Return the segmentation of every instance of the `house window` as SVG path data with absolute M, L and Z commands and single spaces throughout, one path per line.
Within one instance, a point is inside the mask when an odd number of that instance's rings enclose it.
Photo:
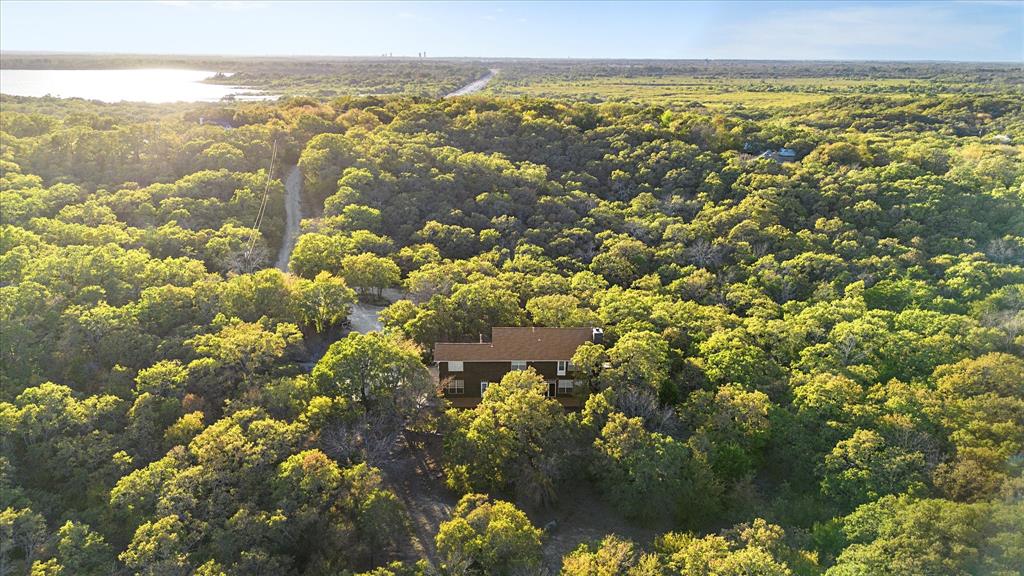
M 485 381 L 481 381 L 480 386 L 480 396 L 483 397 L 490 383 L 491 382 Z
M 557 395 L 570 395 L 573 393 L 575 386 L 575 381 L 570 379 L 558 379 Z
M 568 361 L 557 361 L 557 375 L 562 376 L 566 375 L 567 371 L 567 367 Z
M 511 370 L 515 371 L 520 370 L 527 370 L 527 361 L 511 361 Z
M 445 393 L 448 395 L 463 395 L 465 390 L 464 385 L 464 380 L 458 379 L 448 379 L 445 385 Z
M 464 371 L 464 365 L 463 361 L 448 361 L 447 366 L 449 372 L 460 372 Z

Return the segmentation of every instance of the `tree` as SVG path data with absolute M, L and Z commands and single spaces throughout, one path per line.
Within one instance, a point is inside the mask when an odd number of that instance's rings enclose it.
M 302 320 L 308 326 L 312 326 L 317 333 L 322 333 L 329 328 L 342 322 L 349 314 L 351 305 L 355 300 L 355 293 L 350 289 L 342 278 L 334 277 L 328 272 L 319 272 L 312 281 L 301 279 L 295 280 L 295 300 Z
M 443 560 L 445 569 L 451 573 L 508 575 L 538 568 L 541 561 L 541 530 L 533 526 L 526 515 L 509 502 L 490 499 L 482 494 L 467 494 L 461 498 L 452 515 L 452 519 L 441 524 L 435 541 L 438 552 Z
M 538 296 L 529 300 L 526 305 L 526 309 L 532 318 L 535 325 L 557 327 L 590 326 L 596 324 L 598 319 L 595 313 L 591 310 L 579 307 L 579 300 L 573 296 L 557 294 Z
M 325 271 L 334 274 L 341 273 L 343 260 L 352 251 L 351 242 L 343 236 L 330 236 L 318 233 L 302 234 L 298 239 L 289 261 L 289 269 L 294 273 L 303 278 L 313 278 L 318 274 Z
M 34 560 L 43 553 L 48 535 L 46 529 L 45 519 L 39 514 L 28 508 L 16 509 L 8 507 L 0 512 L 0 567 L 8 569 L 14 574 L 20 567 L 20 573 L 27 573 Z
M 821 484 L 823 493 L 836 499 L 842 506 L 851 508 L 857 505 L 875 500 L 881 496 L 921 489 L 924 476 L 924 458 L 919 452 L 909 452 L 897 446 L 890 446 L 881 435 L 871 430 L 857 429 L 850 438 L 839 442 L 830 454 L 825 457 L 824 468 L 824 477 Z
M 698 390 L 692 394 L 680 412 L 695 432 L 688 442 L 697 451 L 706 454 L 717 476 L 723 480 L 736 481 L 755 469 L 760 462 L 762 451 L 769 437 L 772 426 L 768 417 L 772 404 L 763 392 L 746 390 L 736 385 L 725 385 L 716 391 Z
M 1002 502 L 965 504 L 939 499 L 918 499 L 905 495 L 884 497 L 875 502 L 863 505 L 841 521 L 848 545 L 839 555 L 834 566 L 826 572 L 827 576 L 844 576 L 860 574 L 903 574 L 909 576 L 940 574 L 963 576 L 971 574 L 1017 574 L 1024 562 L 1021 534 L 1024 534 L 1024 507 L 1019 503 Z
M 162 440 L 165 430 L 181 417 L 181 400 L 173 397 L 169 398 L 156 395 L 148 392 L 144 392 L 136 398 L 128 413 L 129 423 L 126 434 L 132 441 L 134 452 L 145 460 L 153 460 L 162 453 Z
M 341 215 L 343 223 L 341 228 L 345 230 L 365 230 L 374 231 L 379 230 L 381 223 L 381 214 L 380 210 L 367 206 L 356 204 L 346 204 L 341 211 Z
M 705 372 L 714 383 L 737 383 L 752 388 L 766 390 L 776 385 L 781 376 L 781 371 L 764 350 L 748 342 L 750 336 L 740 331 L 717 331 L 699 346 L 701 354 L 706 360 Z
M 865 394 L 861 386 L 846 376 L 831 374 L 816 374 L 812 376 L 795 380 L 794 403 L 800 413 L 818 424 L 842 430 L 848 427 L 850 421 L 856 419 L 859 411 L 863 410 Z
M 125 551 L 119 555 L 120 560 L 130 569 L 143 576 L 184 576 L 191 573 L 193 567 L 189 558 L 189 552 L 192 548 L 197 534 L 189 530 L 177 515 L 169 515 L 152 522 L 146 522 L 136 530 L 135 535 Z
M 395 443 L 411 419 L 432 402 L 434 395 L 431 377 L 421 362 L 419 350 L 413 343 L 395 336 L 373 332 L 366 334 L 352 333 L 332 345 L 313 369 L 312 381 L 318 394 L 335 397 L 344 402 L 344 408 L 335 412 L 318 431 L 321 444 L 327 452 L 338 459 L 355 458 L 374 462 L 389 458 Z
M 277 474 L 274 480 L 276 501 L 280 503 L 290 516 L 308 520 L 315 520 L 331 506 L 334 502 L 342 485 L 342 474 L 337 465 L 319 450 L 308 450 L 290 456 L 278 466 Z
M 179 361 L 175 360 L 163 360 L 141 370 L 135 376 L 135 392 L 137 396 L 148 393 L 163 397 L 180 399 L 184 395 L 189 377 L 188 369 Z
M 244 169 L 245 160 L 243 152 L 230 144 L 222 142 L 218 142 L 210 145 L 200 153 L 201 165 L 204 168 L 214 170 L 222 168 L 234 171 Z
M 418 239 L 436 246 L 446 257 L 459 258 L 465 258 L 471 256 L 479 246 L 479 241 L 473 229 L 456 225 L 444 224 L 432 220 L 426 222 L 417 234 Z
M 345 494 L 345 484 L 342 471 L 335 462 L 318 450 L 307 450 L 290 456 L 278 465 L 277 473 L 272 482 L 275 501 L 279 503 L 286 518 L 288 532 L 297 550 L 301 550 L 304 556 L 318 555 L 318 551 L 310 545 L 317 542 L 341 542 L 347 529 L 340 503 Z M 279 531 L 280 528 L 268 530 L 271 526 L 260 515 L 256 515 L 247 522 L 239 522 L 240 528 L 248 524 L 256 525 L 247 531 L 258 533 Z
M 361 294 L 365 294 L 372 289 L 376 291 L 376 297 L 381 297 L 383 289 L 397 285 L 401 277 L 401 269 L 390 259 L 381 257 L 365 252 L 357 255 L 347 256 L 342 259 L 341 266 L 342 274 L 348 284 L 354 286 Z
M 336 190 L 337 182 L 344 168 L 352 162 L 354 154 L 352 142 L 343 136 L 336 134 L 319 134 L 309 141 L 300 158 L 299 164 L 311 197 L 316 201 L 324 199 Z
M 69 387 L 44 382 L 38 386 L 27 388 L 16 397 L 13 404 L 0 403 L 0 424 L 4 437 L 4 454 L 18 473 L 19 481 L 55 508 L 74 512 L 88 518 L 102 508 L 103 492 L 130 468 L 130 456 L 118 446 L 119 433 L 126 425 L 126 403 L 115 396 L 105 395 L 80 398 Z M 82 490 L 81 486 L 90 486 L 94 490 Z
M 220 296 L 222 309 L 226 316 L 240 319 L 246 322 L 256 322 L 265 317 L 278 322 L 294 322 L 296 318 L 292 295 L 286 275 L 276 269 L 265 269 L 255 273 L 235 276 L 222 285 Z
M 863 160 L 857 148 L 853 145 L 847 142 L 834 142 L 814 151 L 814 155 L 820 155 L 821 160 L 827 163 L 834 163 L 851 165 L 859 163 Z
M 1009 462 L 1024 449 L 1024 360 L 1007 354 L 993 353 L 937 368 L 934 373 L 935 395 L 930 397 L 930 409 L 937 413 L 955 449 L 954 457 L 938 466 L 935 474 L 936 482 L 954 499 L 970 501 L 986 499 L 994 495 L 1013 473 Z
M 203 430 L 205 414 L 201 411 L 195 411 L 190 413 L 182 415 L 178 420 L 164 431 L 163 444 L 167 448 L 186 445 L 197 435 Z
M 146 519 L 155 513 L 160 497 L 166 484 L 188 465 L 186 452 L 184 448 L 171 449 L 163 458 L 132 471 L 117 481 L 110 493 L 110 505 L 114 514 L 118 517 L 128 530 L 127 537 Z
M 352 467 L 344 472 L 349 488 L 347 501 L 354 519 L 357 537 L 371 562 L 399 548 L 405 542 L 408 535 L 408 521 L 404 507 L 395 494 L 385 488 L 381 472 L 362 463 Z
M 189 371 L 214 373 L 219 380 L 231 382 L 238 380 L 249 385 L 255 375 L 268 368 L 276 360 L 284 356 L 289 347 L 301 346 L 302 336 L 294 324 L 280 323 L 272 331 L 263 323 L 249 323 L 236 319 L 228 319 L 220 316 L 214 321 L 218 332 L 198 335 L 186 342 L 202 358 L 189 363 Z
M 707 512 L 714 509 L 716 487 L 708 469 L 693 460 L 686 445 L 670 437 L 645 430 L 641 418 L 628 418 L 619 412 L 612 412 L 594 443 L 595 454 L 592 469 L 608 499 L 624 514 L 643 519 L 656 519 L 668 516 L 692 521 L 704 517 Z
M 594 257 L 590 266 L 591 271 L 614 283 L 627 286 L 648 272 L 651 259 L 650 254 L 650 249 L 641 242 L 631 238 L 622 238 L 606 242 L 601 248 L 601 253 Z
M 86 576 L 106 576 L 112 572 L 114 565 L 114 553 L 101 535 L 95 532 L 87 525 L 68 520 L 58 531 L 57 552 L 58 559 L 65 573 Z
M 668 345 L 662 337 L 650 331 L 639 331 L 626 333 L 607 352 L 613 369 L 605 371 L 604 378 L 613 385 L 644 386 L 657 391 L 666 383 L 669 375 Z
M 582 380 L 590 392 L 595 392 L 599 391 L 600 374 L 607 360 L 607 353 L 603 345 L 590 342 L 586 342 L 577 348 L 571 360 L 578 378 Z
M 456 490 L 465 491 L 482 490 L 511 493 L 534 502 L 554 500 L 557 492 L 555 488 L 565 469 L 569 430 L 563 409 L 558 402 L 546 396 L 547 384 L 534 370 L 509 372 L 499 382 L 489 386 L 480 404 L 472 410 L 448 412 L 453 428 L 445 440 L 445 469 L 448 485 Z
M 279 91 L 321 93 L 266 102 L 227 101 L 174 108 L 4 96 L 0 116 L 0 572 L 63 576 L 72 572 L 193 573 L 204 576 L 352 574 L 409 549 L 402 507 L 375 466 L 394 457 L 396 442 L 438 433 L 444 442 L 443 473 L 454 489 L 535 505 L 592 481 L 609 501 L 697 532 L 635 543 L 602 536 L 566 559 L 567 573 L 814 574 L 832 564 L 837 574 L 1014 574 L 1021 572 L 1020 501 L 1024 447 L 1024 158 L 1019 66 L 793 64 L 784 70 L 746 63 L 706 64 L 697 84 L 726 83 L 732 91 L 709 107 L 655 89 L 624 96 L 620 73 L 601 63 L 531 63 L 507 67 L 495 91 L 511 93 L 543 75 L 552 95 L 581 79 L 594 100 L 515 98 L 434 99 L 416 95 L 446 91 L 485 72 L 479 62 L 280 62 L 246 65 L 243 80 Z M 527 325 L 604 327 L 608 341 L 576 350 L 574 372 L 590 391 L 581 413 L 564 412 L 528 372 L 492 387 L 478 409 L 444 414 L 422 366 L 435 341 L 485 342 L 492 327 Z M 274 140 L 284 163 L 301 163 L 307 218 L 290 261 L 292 276 L 263 267 L 284 233 L 282 182 L 273 180 L 259 233 L 251 238 Z M 371 300 L 401 278 L 409 296 L 380 315 L 390 335 L 343 340 L 310 376 L 298 331 L 334 342 L 357 287 Z M 858 78 L 858 89 L 805 106 L 788 105 L 834 91 L 824 77 Z M 694 65 L 663 62 L 632 71 L 663 78 L 693 74 Z M 793 526 L 788 534 L 762 520 L 722 531 L 730 517 L 760 517 Z M 374 576 L 423 575 L 422 565 L 382 566 Z M 793 147 L 798 163 L 755 157 Z M 479 564 L 454 563 L 452 571 L 498 572 Z M 824 562 L 789 546 L 811 541 Z M 762 82 L 778 75 L 800 76 L 800 82 Z M 544 573 L 548 565 L 509 569 Z
M 655 554 L 644 554 L 635 543 L 613 535 L 605 536 L 597 545 L 582 544 L 574 551 L 564 557 L 561 572 L 562 576 L 659 576 L 665 573 L 660 559 Z
M 332 345 L 314 368 L 312 374 L 313 381 L 321 393 L 341 396 L 360 403 L 367 412 L 395 410 L 403 418 L 409 417 L 417 407 L 423 405 L 432 387 L 429 374 L 421 363 L 418 350 L 413 343 L 385 334 L 372 332 L 367 334 L 351 333 Z
M 521 326 L 525 318 L 517 295 L 506 286 L 494 279 L 486 279 L 465 284 L 455 288 L 446 303 L 446 308 L 454 313 L 456 332 L 450 336 L 470 336 L 475 337 L 481 334 L 488 335 L 493 326 Z
M 813 558 L 785 545 L 784 540 L 785 534 L 780 527 L 757 518 L 750 524 L 742 524 L 724 532 L 722 536 L 711 535 L 701 538 L 688 534 L 670 533 L 656 540 L 656 550 L 666 558 L 666 562 L 672 573 L 700 576 L 741 576 L 755 574 L 765 576 L 791 576 L 797 568 L 801 574 L 813 574 L 821 572 Z

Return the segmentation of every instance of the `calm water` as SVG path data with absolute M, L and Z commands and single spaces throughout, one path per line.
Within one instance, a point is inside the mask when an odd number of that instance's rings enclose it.
M 77 97 L 107 102 L 136 101 L 157 103 L 176 102 L 216 101 L 225 96 L 234 95 L 241 99 L 263 99 L 268 97 L 244 88 L 200 83 L 204 79 L 214 76 L 215 72 L 178 69 L 59 70 L 37 70 L 3 69 L 0 73 L 0 92 L 11 95 L 39 97 L 48 95 L 60 97 Z

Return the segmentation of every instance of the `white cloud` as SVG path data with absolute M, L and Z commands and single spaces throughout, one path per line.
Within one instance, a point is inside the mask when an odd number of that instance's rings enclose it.
M 1000 38 L 1011 31 L 1010 24 L 1004 26 L 959 20 L 955 12 L 933 5 L 878 5 L 848 6 L 808 9 L 797 8 L 736 24 L 723 26 L 717 30 L 713 50 L 716 57 L 726 57 L 767 58 L 820 59 L 841 58 L 859 50 L 875 54 L 890 48 L 904 53 L 909 49 L 925 53 L 946 48 L 956 50 L 989 49 L 1000 45 Z
M 983 5 L 1009 7 L 1016 7 L 1020 8 L 1021 4 L 1020 0 L 954 0 L 954 3 L 960 4 Z
M 175 7 L 186 8 L 207 8 L 221 10 L 229 10 L 233 11 L 250 9 L 271 4 L 271 1 L 239 0 L 214 0 L 210 1 L 196 0 L 156 0 L 157 4 Z
M 266 4 L 266 2 L 260 2 L 248 0 L 219 0 L 210 3 L 212 7 L 219 9 L 230 10 L 241 10 L 253 8 Z

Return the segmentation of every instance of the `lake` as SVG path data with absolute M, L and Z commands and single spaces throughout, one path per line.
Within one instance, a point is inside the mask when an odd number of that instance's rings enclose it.
M 216 72 L 178 69 L 31 70 L 27 69 L 1 69 L 0 74 L 0 92 L 10 95 L 40 97 L 48 95 L 65 98 L 76 97 L 107 102 L 134 101 L 155 103 L 217 101 L 226 96 L 233 95 L 240 99 L 266 99 L 271 97 L 246 88 L 214 84 L 205 84 L 200 81 L 214 76 Z

